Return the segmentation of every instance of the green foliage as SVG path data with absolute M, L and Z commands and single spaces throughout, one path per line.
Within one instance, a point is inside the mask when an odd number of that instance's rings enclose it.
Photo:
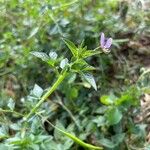
M 64 40 L 63 40 L 70 50 L 73 56 L 77 58 L 78 58 L 78 50 L 76 46 L 74 45 L 75 44 L 70 41 L 66 39 Z
M 131 1 L 133 2 L 114 0 L 97 1 L 91 0 L 53 0 L 49 1 L 19 0 L 0 0 L 0 22 L 1 26 L 0 45 L 0 114 L 0 149 L 9 150 L 19 149 L 24 150 L 75 150 L 84 148 L 95 149 L 109 149 L 113 150 L 140 149 L 149 149 L 149 144 L 146 140 L 148 124 L 144 122 L 135 122 L 136 118 L 140 115 L 140 100 L 142 94 L 150 94 L 149 79 L 149 37 L 149 18 L 150 14 L 147 10 L 147 1 Z M 103 54 L 100 47 L 99 38 L 100 32 L 104 32 L 106 36 L 113 38 L 113 44 L 109 55 Z
M 93 75 L 88 73 L 83 73 L 83 77 L 88 81 L 88 84 L 89 82 L 96 91 L 97 89 L 97 88 Z
M 102 143 L 102 145 L 108 148 L 112 149 L 119 145 L 123 140 L 125 136 L 125 134 L 123 133 L 121 134 L 116 134 L 116 135 L 111 137 L 112 140 L 106 139 L 104 138 L 100 140 L 100 143 Z
M 115 108 L 109 108 L 105 115 L 106 115 L 106 119 L 107 119 L 109 125 L 113 125 L 119 123 L 122 118 L 122 114 L 118 109 L 114 107 Z

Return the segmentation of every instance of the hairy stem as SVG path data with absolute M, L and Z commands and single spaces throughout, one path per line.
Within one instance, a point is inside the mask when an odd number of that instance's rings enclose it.
M 59 76 L 58 78 L 50 89 L 42 96 L 40 100 L 35 106 L 36 107 L 33 107 L 31 111 L 26 115 L 25 120 L 28 120 L 32 114 L 36 112 L 36 111 L 45 100 L 52 94 L 64 79 L 66 76 L 67 72 L 65 69 Z

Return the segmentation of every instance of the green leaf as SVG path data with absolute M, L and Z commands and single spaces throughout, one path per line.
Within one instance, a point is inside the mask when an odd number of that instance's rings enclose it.
M 138 89 L 136 88 L 138 87 L 133 87 L 135 86 L 131 87 L 126 91 L 127 92 L 122 93 L 120 98 L 119 98 L 115 101 L 115 105 L 118 106 L 122 105 L 126 107 L 126 108 L 132 105 L 135 106 L 138 104 L 139 104 L 139 99 L 140 93 Z
M 94 120 L 93 118 L 93 122 L 97 124 L 98 127 L 105 125 L 106 121 L 105 123 L 105 117 L 103 116 L 100 116 L 96 117 Z
M 16 131 L 18 131 L 22 128 L 21 127 L 19 124 L 15 123 L 14 123 L 10 125 L 10 128 Z
M 39 52 L 33 51 L 35 52 L 31 52 L 31 54 L 43 60 L 44 61 L 48 61 L 49 58 L 47 54 L 43 52 Z
M 70 89 L 69 94 L 69 96 L 72 100 L 73 99 L 78 97 L 78 89 L 74 87 Z
M 60 63 L 60 68 L 62 69 L 66 68 L 65 67 L 68 63 L 68 59 L 67 58 L 63 59 Z
M 37 27 L 33 29 L 30 34 L 28 38 L 29 39 L 32 37 L 38 32 L 39 28 L 40 27 Z
M 101 95 L 100 102 L 105 105 L 110 105 L 114 104 L 114 102 L 116 98 L 114 95 L 108 95 L 110 96 L 106 95 L 103 95 L 102 97 Z
M 110 125 L 113 125 L 119 123 L 122 118 L 122 114 L 119 110 L 118 108 L 114 107 L 110 107 L 106 113 L 105 115 L 107 120 Z
M 125 136 L 125 134 L 123 133 L 119 134 L 117 134 L 111 137 L 112 140 L 106 139 L 107 138 L 100 139 L 100 143 L 104 146 L 108 148 L 111 148 L 112 149 L 119 145 L 123 140 Z
M 39 98 L 41 97 L 43 93 L 43 89 L 39 86 L 36 84 L 35 84 L 33 89 L 32 92 L 33 95 Z
M 84 71 L 88 71 L 95 70 L 95 68 L 94 67 L 89 65 L 86 61 L 82 59 L 78 59 L 72 66 L 71 69 L 76 72 L 76 71 L 79 72 Z
M 83 76 L 88 83 L 96 90 L 97 90 L 97 88 L 95 80 L 92 74 L 88 73 L 82 73 Z
M 71 145 L 72 146 L 74 142 L 72 141 L 71 140 L 71 139 L 67 140 L 66 140 L 63 146 L 63 150 L 67 150 L 71 149 Z M 61 148 L 61 150 L 62 150 L 62 149 Z
M 37 57 L 41 59 L 45 62 L 47 62 L 50 66 L 54 67 L 55 62 L 58 60 L 56 60 L 57 58 L 57 54 L 54 52 L 50 52 L 49 55 L 49 57 L 46 53 L 42 52 L 38 52 L 34 51 L 36 52 L 32 52 L 30 53 Z
M 10 98 L 7 105 L 11 110 L 14 110 L 15 105 L 15 101 L 11 98 Z
M 74 44 L 74 43 L 66 39 L 63 39 L 63 40 L 72 53 L 74 57 L 77 57 L 78 56 L 78 52 L 77 48 Z
M 9 135 L 8 132 L 8 128 L 5 126 L 3 124 L 0 128 L 0 139 L 4 139 L 10 136 L 7 135 Z
M 111 137 L 112 141 L 115 141 L 113 142 L 117 145 L 116 146 L 120 144 L 122 141 L 123 143 L 123 141 L 125 137 L 125 133 L 119 133 L 121 134 L 117 134 L 113 136 L 112 135 L 112 139 Z
M 93 68 L 95 67 L 88 65 L 90 64 L 86 64 L 85 67 L 84 69 L 83 67 L 83 71 L 89 71 L 96 70 L 96 68 Z
M 102 107 L 98 107 L 95 111 L 96 114 L 102 114 L 103 115 L 106 111 L 108 107 L 106 106 L 100 106 Z
M 37 144 L 32 144 L 30 147 L 35 150 L 39 150 L 40 148 L 38 147 L 41 147 Z
M 68 84 L 70 84 L 74 83 L 75 80 L 77 76 L 76 73 L 70 73 L 68 77 Z
M 113 148 L 117 145 L 110 140 L 105 138 L 104 138 L 99 140 L 102 145 L 108 148 Z
M 50 58 L 54 60 L 56 60 L 58 56 L 57 53 L 52 51 L 52 52 L 49 53 Z
M 115 105 L 120 106 L 118 105 L 127 104 L 129 103 L 130 106 L 131 103 L 130 99 L 131 101 L 132 97 L 131 95 L 123 95 L 118 99 L 116 100 Z
M 10 147 L 9 147 L 5 144 L 0 144 L 0 149 L 3 150 L 14 150 L 14 148 Z

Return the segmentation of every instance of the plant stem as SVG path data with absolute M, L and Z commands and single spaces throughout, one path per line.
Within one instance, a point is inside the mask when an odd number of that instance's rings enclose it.
M 101 48 L 100 46 L 96 48 L 93 50 L 95 51 Z
M 79 138 L 72 134 L 59 128 L 51 123 L 51 122 L 46 119 L 45 121 L 49 124 L 55 129 L 60 132 L 64 135 L 66 136 L 81 146 L 87 149 L 94 150 L 103 150 L 103 147 L 100 147 L 92 145 L 81 140 Z M 44 118 L 41 114 L 37 113 L 36 114 L 42 118 L 43 120 Z
M 67 108 L 68 107 L 64 105 L 61 99 L 57 93 L 56 92 L 56 96 L 58 100 L 58 102 L 56 102 L 64 108 L 62 109 L 65 109 L 68 113 L 74 122 L 75 124 L 78 128 L 79 130 L 80 128 L 80 126 L 77 122 L 71 111 Z
M 4 113 L 14 113 L 14 114 L 19 116 L 23 116 L 23 114 L 17 112 L 12 110 L 5 110 L 0 108 L 0 114 L 1 112 Z
M 25 120 L 28 120 L 32 114 L 36 112 L 36 111 L 45 100 L 52 94 L 64 79 L 66 76 L 67 72 L 65 69 L 59 76 L 58 78 L 50 89 L 42 96 L 40 100 L 35 106 L 36 107 L 33 107 L 31 111 L 26 115 Z

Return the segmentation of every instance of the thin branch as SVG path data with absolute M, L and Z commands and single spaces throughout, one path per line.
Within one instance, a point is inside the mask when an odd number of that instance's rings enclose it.
M 80 127 L 76 120 L 76 119 L 73 115 L 71 111 L 67 108 L 68 107 L 64 105 L 60 97 L 56 91 L 55 93 L 58 101 L 56 102 L 63 107 L 63 109 L 67 111 L 71 118 L 74 122 L 76 126 L 80 129 Z
M 13 113 L 19 116 L 25 117 L 24 116 L 24 115 L 15 111 L 11 110 L 5 110 L 1 108 L 0 107 L 0 112 L 5 113 Z

